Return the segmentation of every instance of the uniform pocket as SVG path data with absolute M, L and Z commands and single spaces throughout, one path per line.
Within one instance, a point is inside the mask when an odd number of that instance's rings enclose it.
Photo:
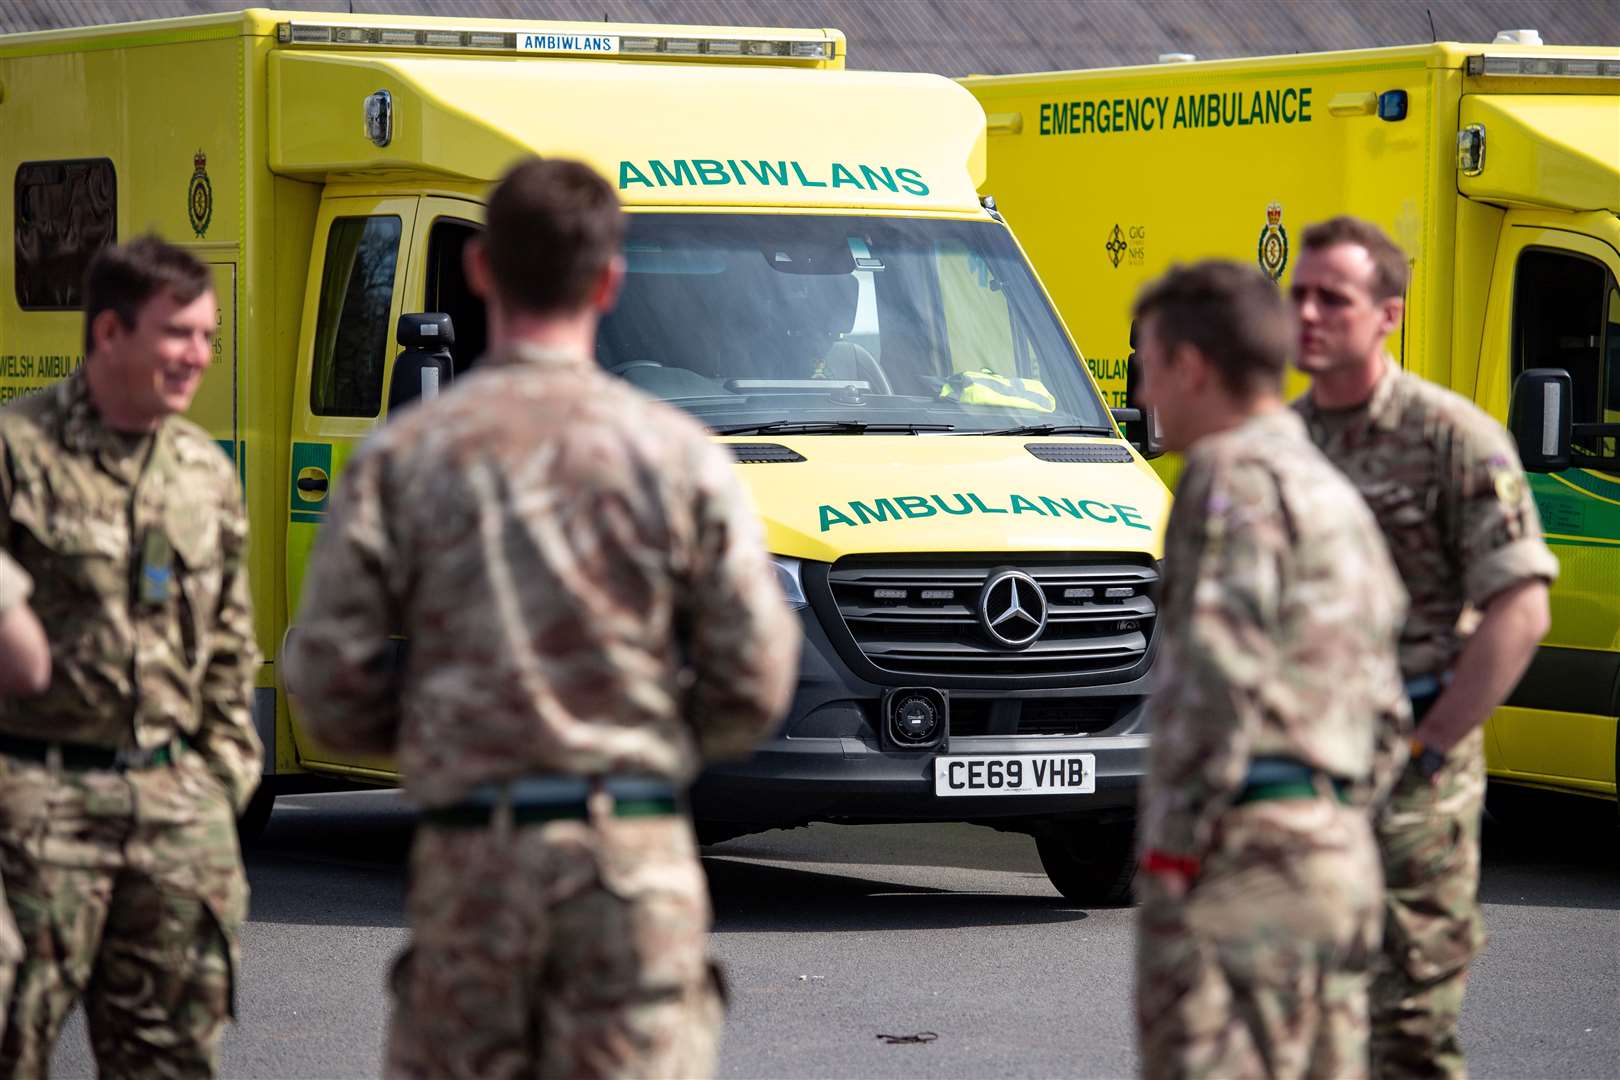
M 211 934 L 205 931 L 200 937 L 193 957 L 192 984 L 192 1000 L 206 1007 L 209 1002 L 222 1003 L 225 1017 L 233 1021 L 237 1018 L 236 997 L 237 974 L 240 966 L 239 924 L 229 925 L 212 904 L 205 904 L 211 923 Z
M 164 518 L 163 530 L 175 555 L 173 579 L 177 587 L 183 645 L 187 662 L 194 664 L 199 661 L 199 645 L 204 640 L 218 609 L 222 585 L 223 556 L 219 523 L 212 507 L 180 502 L 170 506 Z
M 13 539 L 14 554 L 34 572 L 37 590 L 44 591 L 42 577 L 50 582 L 49 593 L 123 598 L 128 595 L 129 532 L 126 524 L 111 514 L 104 518 L 79 507 L 47 507 L 34 497 L 18 494 L 9 508 L 12 525 L 23 534 Z M 53 626 L 53 635 L 63 628 Z
M 599 824 L 598 869 L 607 896 L 602 898 L 602 923 L 593 929 L 605 961 L 602 974 L 613 973 L 620 986 L 618 993 L 633 997 L 654 997 L 687 993 L 710 982 L 711 972 L 706 949 L 711 917 L 707 886 L 697 856 L 689 822 L 681 817 L 607 819 Z
M 51 814 L 49 773 L 41 766 L 28 764 L 0 754 L 0 847 L 11 847 L 34 858 L 39 858 Z

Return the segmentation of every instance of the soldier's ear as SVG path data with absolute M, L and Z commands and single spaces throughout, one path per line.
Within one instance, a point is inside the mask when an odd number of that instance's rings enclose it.
M 121 337 L 129 332 L 131 328 L 127 327 L 115 309 L 109 307 L 98 311 L 90 322 L 90 338 L 92 354 L 114 346 Z
M 1180 342 L 1169 352 L 1169 362 L 1166 366 L 1174 372 L 1173 378 L 1179 381 L 1184 390 L 1194 393 L 1201 393 L 1208 389 L 1211 372 L 1210 364 L 1202 352 L 1190 342 Z
M 1404 297 L 1391 297 L 1380 302 L 1381 323 L 1380 321 L 1381 336 L 1387 336 L 1395 331 L 1400 324 L 1404 316 Z
M 611 311 L 616 304 L 626 276 L 626 262 L 622 255 L 615 255 L 608 265 L 604 268 L 593 288 L 590 299 L 590 305 L 597 312 L 604 315 Z

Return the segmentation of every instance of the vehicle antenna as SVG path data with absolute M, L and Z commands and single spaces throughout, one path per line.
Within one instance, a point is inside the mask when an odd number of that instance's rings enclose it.
M 1437 35 L 1431 9 L 1425 7 L 1425 11 L 1431 30 L 1431 40 L 1437 42 Z

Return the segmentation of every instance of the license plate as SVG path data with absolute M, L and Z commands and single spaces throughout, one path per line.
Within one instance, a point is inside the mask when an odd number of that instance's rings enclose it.
M 970 796 L 1038 794 L 1087 794 L 1095 791 L 1095 757 L 1088 753 L 1067 754 L 1003 755 L 961 755 L 936 757 L 934 764 L 935 796 Z

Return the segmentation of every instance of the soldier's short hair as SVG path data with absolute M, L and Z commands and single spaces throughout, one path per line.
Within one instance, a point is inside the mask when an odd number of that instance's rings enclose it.
M 83 292 L 85 300 L 84 340 L 86 356 L 93 350 L 91 326 L 101 311 L 112 310 L 124 326 L 133 328 L 144 305 L 160 292 L 169 291 L 181 305 L 190 303 L 214 287 L 208 267 L 186 250 L 148 233 L 126 244 L 105 247 L 94 256 L 86 269 Z
M 587 302 L 592 287 L 622 246 L 626 223 L 615 191 L 599 173 L 579 161 L 531 157 L 510 168 L 490 196 L 484 242 L 495 290 L 506 304 L 529 313 L 546 314 L 577 309 Z
M 1254 267 L 1226 260 L 1206 260 L 1188 266 L 1174 265 L 1164 276 L 1146 286 L 1136 300 L 1132 316 L 1144 323 L 1151 318 L 1157 340 L 1170 352 L 1183 343 L 1193 345 L 1212 364 L 1226 390 L 1241 397 L 1278 392 L 1297 340 L 1293 312 L 1271 279 Z
M 1372 292 L 1375 299 L 1382 300 L 1404 296 L 1410 279 L 1410 264 L 1406 253 L 1377 225 L 1367 220 L 1348 215 L 1340 215 L 1306 227 L 1301 238 L 1304 250 L 1319 250 L 1345 244 L 1359 245 L 1367 251 L 1374 265 Z

